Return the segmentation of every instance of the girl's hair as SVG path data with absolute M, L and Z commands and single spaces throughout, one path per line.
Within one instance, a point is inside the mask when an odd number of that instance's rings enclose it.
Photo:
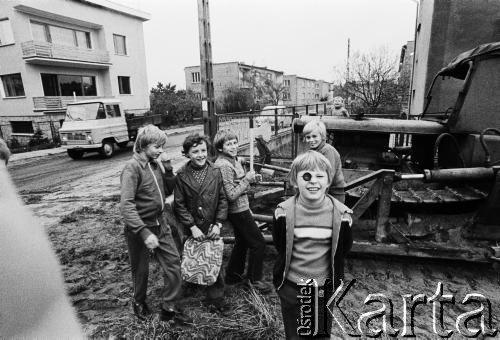
M 218 152 L 221 152 L 223 148 L 223 144 L 228 141 L 234 139 L 238 140 L 238 137 L 234 133 L 229 130 L 219 130 L 216 134 L 214 138 L 214 146 Z
M 189 150 L 193 147 L 197 146 L 205 142 L 207 149 L 207 151 L 210 146 L 210 143 L 208 137 L 204 135 L 201 135 L 197 133 L 195 133 L 187 136 L 184 141 L 182 146 L 183 148 L 182 152 L 184 156 L 188 157 Z
M 316 130 L 318 131 L 322 138 L 322 140 L 326 140 L 326 128 L 325 124 L 321 121 L 317 120 L 314 120 L 309 122 L 304 126 L 303 131 L 303 136 L 305 136 L 310 133 Z
M 154 144 L 158 146 L 162 147 L 166 144 L 167 140 L 167 136 L 165 132 L 161 130 L 157 127 L 153 125 L 149 124 L 139 129 L 137 134 L 136 139 L 134 146 L 134 152 L 139 153 L 145 150 L 150 144 Z
M 328 179 L 328 183 L 331 183 L 333 178 L 333 168 L 328 159 L 320 153 L 316 151 L 310 150 L 297 156 L 292 163 L 290 172 L 288 175 L 290 184 L 295 187 L 297 186 L 297 177 L 299 172 L 304 171 L 314 171 L 318 169 L 327 173 Z

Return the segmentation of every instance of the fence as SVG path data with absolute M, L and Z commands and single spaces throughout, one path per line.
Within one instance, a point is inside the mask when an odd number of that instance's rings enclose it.
M 272 158 L 293 159 L 303 146 L 298 140 L 299 136 L 291 130 L 293 119 L 302 115 L 317 116 L 328 115 L 330 107 L 325 103 L 314 103 L 316 104 L 286 107 L 279 107 L 267 110 L 259 110 L 220 114 L 216 114 L 216 122 L 217 130 L 226 129 L 234 133 L 238 138 L 240 144 L 247 144 L 250 140 L 249 132 L 252 126 L 254 129 L 254 137 L 261 135 L 266 142 L 273 138 L 274 144 L 283 143 L 278 146 L 274 145 L 273 150 L 271 153 Z M 393 148 L 402 148 L 411 146 L 411 136 L 406 134 L 391 134 L 388 147 Z M 379 118 L 402 119 L 403 117 L 399 114 L 368 114 L 363 117 L 370 118 Z M 334 133 L 329 133 L 327 137 L 328 142 L 332 142 L 331 135 Z M 286 134 L 291 135 L 287 138 L 282 138 Z
M 27 130 L 22 132 L 18 131 L 13 131 L 13 128 L 11 124 L 6 124 L 0 125 L 0 138 L 6 141 L 12 152 L 19 152 L 55 146 L 59 144 L 59 130 L 61 126 L 61 121 L 47 120 L 49 121 L 33 121 L 32 126 L 32 132 Z
M 250 128 L 253 128 L 255 138 L 261 136 L 266 142 L 272 138 L 276 139 L 278 135 L 290 135 L 290 142 L 274 149 L 271 153 L 273 158 L 279 158 L 292 159 L 296 153 L 295 147 L 296 145 L 295 139 L 298 138 L 292 131 L 292 125 L 293 119 L 305 114 L 310 115 L 323 115 L 327 113 L 327 103 L 320 103 L 316 104 L 286 107 L 280 107 L 264 110 L 259 110 L 220 114 L 216 114 L 216 122 L 217 130 L 229 130 L 237 136 L 240 144 L 248 144 L 250 140 Z

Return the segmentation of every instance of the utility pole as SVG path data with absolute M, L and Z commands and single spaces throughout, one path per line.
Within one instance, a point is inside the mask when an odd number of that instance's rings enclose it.
M 348 38 L 347 45 L 347 55 L 346 72 L 346 83 L 350 82 L 349 81 L 350 75 L 350 38 Z
M 212 141 L 216 133 L 215 108 L 212 59 L 211 38 L 210 31 L 209 8 L 208 0 L 198 0 L 199 39 L 200 53 L 200 79 L 202 102 L 202 106 L 204 126 L 204 132 Z

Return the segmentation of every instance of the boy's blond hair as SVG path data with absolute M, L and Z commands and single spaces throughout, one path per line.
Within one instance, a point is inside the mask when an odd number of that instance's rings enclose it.
M 292 186 L 297 187 L 297 177 L 299 172 L 304 171 L 314 171 L 318 169 L 327 173 L 329 185 L 332 181 L 333 177 L 333 168 L 330 162 L 327 158 L 317 151 L 310 150 L 297 156 L 292 163 L 290 172 L 288 175 L 289 181 Z
M 234 133 L 229 130 L 219 130 L 216 134 L 214 138 L 213 143 L 214 146 L 218 152 L 222 152 L 223 144 L 228 141 L 234 139 L 238 140 L 238 138 L 235 133 Z
M 151 124 L 139 128 L 134 146 L 134 152 L 139 153 L 145 150 L 149 144 L 154 144 L 163 148 L 167 141 L 167 136 L 165 132 L 161 130 L 157 127 Z
M 318 120 L 314 120 L 309 122 L 304 126 L 303 131 L 302 133 L 304 137 L 308 134 L 316 130 L 318 131 L 322 138 L 322 140 L 326 140 L 326 127 L 324 123 L 322 121 Z

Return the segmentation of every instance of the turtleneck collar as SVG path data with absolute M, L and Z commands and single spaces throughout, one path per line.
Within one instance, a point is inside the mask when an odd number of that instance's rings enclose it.
M 319 147 L 314 148 L 313 150 L 317 151 L 321 150 L 324 146 L 326 142 L 326 141 L 323 140 L 318 146 Z
M 325 201 L 326 197 L 327 196 L 322 196 L 324 197 L 320 200 L 316 202 L 312 202 L 306 201 L 303 197 L 299 195 L 298 198 L 298 202 L 303 206 L 308 209 L 318 209 L 322 207 Z
M 228 160 L 234 165 L 235 161 L 236 163 L 237 157 L 238 156 L 234 157 L 233 157 L 223 152 L 219 154 L 221 155 L 220 156 Z
M 189 162 L 191 168 L 195 170 L 200 170 L 204 169 L 208 166 L 208 162 L 207 160 L 203 166 L 198 166 L 192 161 Z

